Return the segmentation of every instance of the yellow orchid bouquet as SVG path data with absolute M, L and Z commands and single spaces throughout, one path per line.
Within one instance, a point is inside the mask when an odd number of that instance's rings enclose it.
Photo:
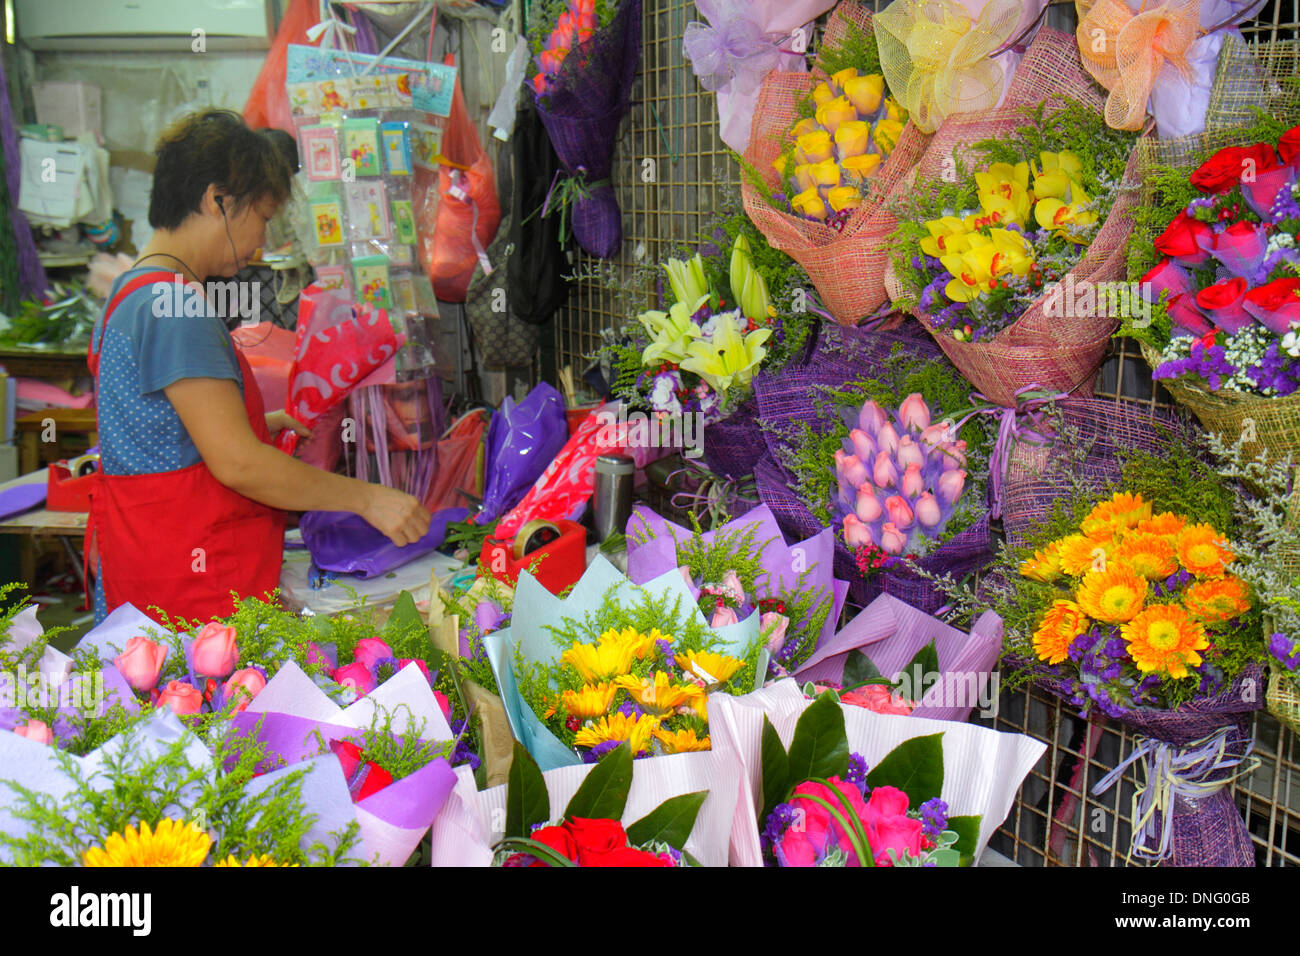
M 946 332 L 960 342 L 989 341 L 1046 296 L 1053 295 L 1060 281 L 1083 259 L 1119 195 L 1134 137 L 1106 127 L 1093 111 L 1071 102 L 1047 116 L 1041 106 L 1031 113 L 1032 122 L 1004 136 L 976 142 L 971 148 L 980 164 L 971 172 L 956 158 L 946 156 L 940 181 L 919 183 L 914 195 L 898 201 L 900 224 L 894 256 L 895 273 L 905 293 L 928 318 L 935 333 Z
M 896 146 L 907 121 L 906 112 L 887 94 L 884 77 L 849 65 L 816 84 L 812 91 L 811 115 L 802 116 L 789 132 L 785 150 L 772 162 L 795 214 L 809 220 L 841 225 L 866 197 L 869 183 Z

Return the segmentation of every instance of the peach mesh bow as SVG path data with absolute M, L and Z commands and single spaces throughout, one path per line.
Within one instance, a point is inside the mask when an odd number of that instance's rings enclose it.
M 1199 34 L 1200 0 L 1174 0 L 1134 14 L 1125 0 L 1075 0 L 1079 21 L 1077 36 L 1083 64 L 1099 83 L 1109 90 L 1105 111 L 1106 123 L 1113 128 L 1136 131 L 1142 128 L 1153 84 L 1166 62 L 1173 64 L 1189 81 L 1191 72 L 1186 58 L 1188 49 Z
M 947 115 L 987 110 L 996 106 L 1002 95 L 1004 78 L 1001 66 L 989 57 L 1009 42 L 1021 16 L 1021 5 L 1015 0 L 990 0 L 974 21 L 961 5 L 949 0 L 896 0 L 874 18 L 881 68 L 892 94 L 900 101 L 919 130 L 928 134 L 936 130 Z

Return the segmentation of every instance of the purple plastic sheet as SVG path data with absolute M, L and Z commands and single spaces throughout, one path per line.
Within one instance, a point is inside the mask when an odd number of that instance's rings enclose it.
M 546 383 L 540 383 L 519 404 L 507 396 L 498 413 L 492 417 L 488 432 L 486 478 L 479 523 L 488 523 L 504 515 L 518 504 L 565 445 L 569 437 L 564 399 L 555 388 Z
M 40 482 L 30 482 L 9 488 L 0 493 L 0 519 L 4 519 L 17 514 L 24 512 L 44 503 L 47 496 L 48 487 L 46 483 Z
M 300 522 L 303 540 L 317 566 L 323 570 L 353 574 L 362 578 L 374 577 L 400 567 L 437 549 L 444 541 L 448 524 L 465 520 L 469 514 L 466 508 L 453 508 L 435 512 L 429 530 L 418 542 L 403 546 L 394 545 L 389 538 L 359 516 L 347 512 L 327 511 L 311 511 L 304 514 Z

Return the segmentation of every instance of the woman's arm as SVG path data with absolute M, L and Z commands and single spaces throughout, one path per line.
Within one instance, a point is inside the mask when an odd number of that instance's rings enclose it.
M 285 510 L 329 510 L 356 513 L 398 545 L 412 544 L 428 532 L 431 516 L 415 497 L 383 486 L 329 473 L 297 460 L 260 441 L 250 428 L 242 396 L 233 380 L 189 377 L 175 382 L 163 389 L 207 467 L 221 484 L 258 502 Z

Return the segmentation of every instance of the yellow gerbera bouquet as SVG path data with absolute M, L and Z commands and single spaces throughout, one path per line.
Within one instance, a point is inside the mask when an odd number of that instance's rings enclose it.
M 1234 573 L 1235 552 L 1221 531 L 1190 516 L 1168 512 L 1156 513 L 1142 495 L 1119 492 L 1094 506 L 1070 533 L 1052 538 L 1019 565 L 1018 597 L 1033 610 L 1032 653 L 1040 664 L 1061 677 L 1080 705 L 1091 701 L 1108 715 L 1119 716 L 1136 706 L 1167 704 L 1170 680 L 1200 693 L 1211 693 L 1228 683 L 1239 669 L 1238 652 L 1253 604 L 1251 587 Z

